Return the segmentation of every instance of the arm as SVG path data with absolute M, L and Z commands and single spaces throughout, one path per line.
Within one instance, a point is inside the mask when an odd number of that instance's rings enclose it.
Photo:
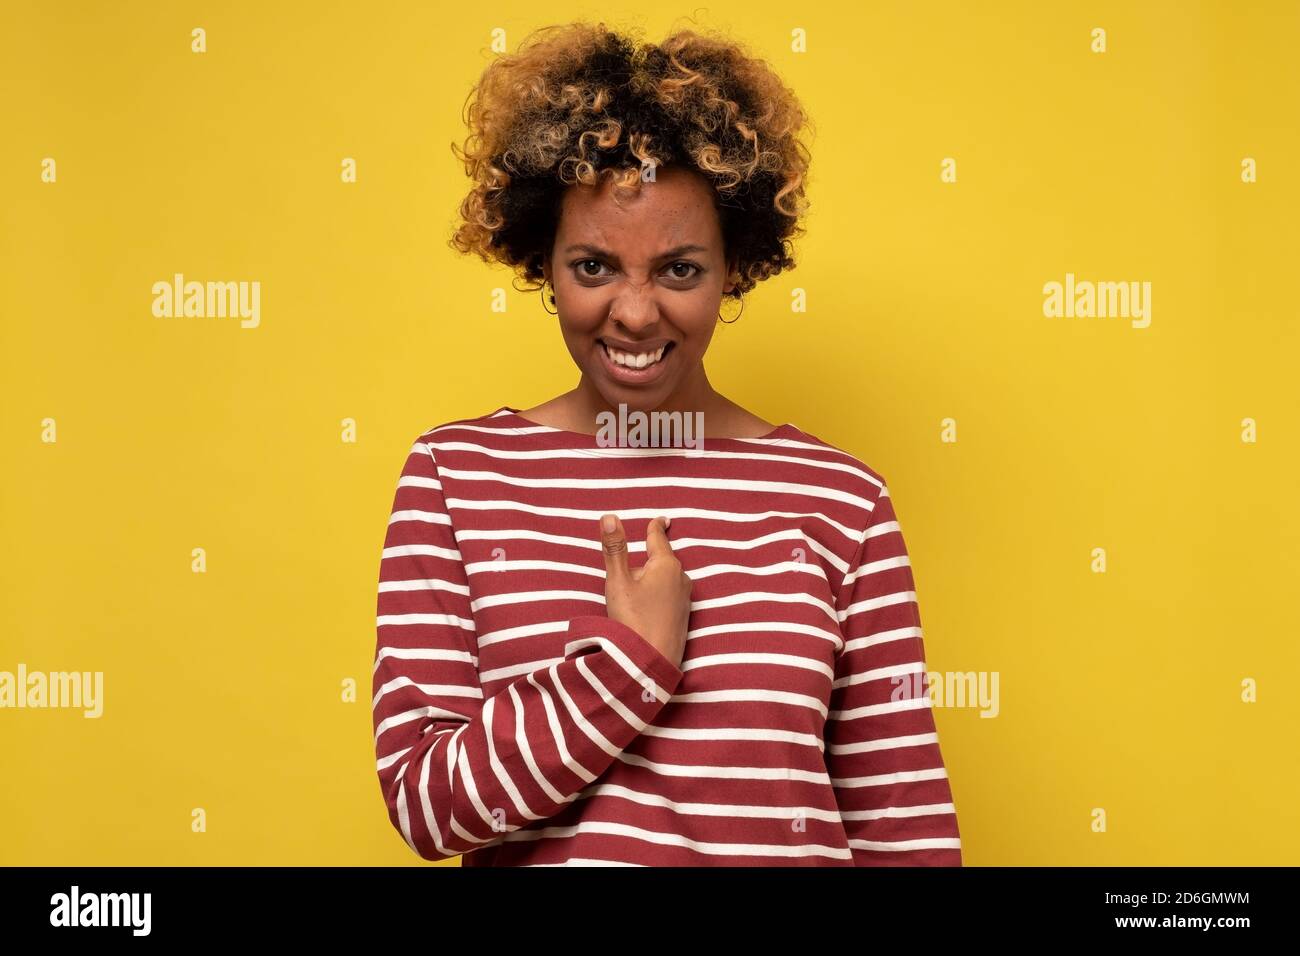
M 427 860 L 443 859 L 501 842 L 509 832 L 558 813 L 603 772 L 667 702 L 683 673 L 631 627 L 596 614 L 570 620 L 564 659 L 517 677 L 486 699 L 479 678 L 476 633 L 467 578 L 430 446 L 417 441 L 409 454 L 399 480 L 381 559 L 372 711 L 378 774 L 391 822 L 414 851 Z
M 961 865 L 960 839 L 949 783 L 940 751 L 926 680 L 923 641 L 911 567 L 887 487 L 883 483 L 862 542 L 845 578 L 836 606 L 846 644 L 838 656 L 826 732 L 826 762 L 857 866 Z

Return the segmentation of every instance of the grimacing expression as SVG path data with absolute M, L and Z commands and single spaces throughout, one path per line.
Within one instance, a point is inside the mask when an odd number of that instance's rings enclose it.
M 553 287 L 563 338 L 576 364 L 612 408 L 623 402 L 632 410 L 653 410 L 702 373 L 702 361 L 716 326 L 722 295 L 735 286 L 734 264 L 725 262 L 724 243 L 711 185 L 695 171 L 678 167 L 659 167 L 654 181 L 641 183 L 640 193 L 616 197 L 612 184 L 570 186 L 563 196 L 556 238 L 544 269 Z

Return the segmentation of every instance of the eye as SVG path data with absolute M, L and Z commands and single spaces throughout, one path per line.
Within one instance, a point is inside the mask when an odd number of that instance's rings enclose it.
M 688 280 L 694 278 L 702 271 L 701 268 L 693 263 L 684 260 L 680 260 L 669 265 L 669 270 L 675 270 L 683 267 L 690 270 L 695 270 L 687 274 L 674 273 L 670 276 L 675 279 Z
M 580 277 L 587 278 L 596 278 L 600 277 L 600 272 L 595 272 L 585 271 L 585 267 L 590 264 L 594 264 L 598 269 L 603 265 L 598 259 L 588 258 L 587 259 L 577 260 L 573 264 L 578 270 Z

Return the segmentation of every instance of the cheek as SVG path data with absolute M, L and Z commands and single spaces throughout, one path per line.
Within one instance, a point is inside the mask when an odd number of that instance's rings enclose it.
M 577 293 L 559 294 L 557 305 L 561 310 L 559 320 L 566 338 L 594 337 L 599 334 L 610 308 L 610 303 L 597 297 L 583 295 L 580 289 Z
M 685 335 L 684 344 L 691 356 L 702 356 L 708 348 L 717 326 L 718 320 L 717 314 L 711 312 L 697 318 L 688 325 L 681 327 Z
M 564 339 L 572 345 L 591 344 L 600 333 L 603 323 L 604 312 L 599 308 L 579 302 L 575 305 L 570 301 L 565 304 L 558 319 Z
M 575 364 L 581 369 L 594 370 L 600 361 L 596 351 L 600 347 L 594 339 L 598 336 L 601 323 L 574 322 L 567 316 L 561 327 L 562 336 L 567 350 Z

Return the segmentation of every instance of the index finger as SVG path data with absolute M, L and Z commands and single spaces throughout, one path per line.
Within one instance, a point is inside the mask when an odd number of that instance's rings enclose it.
M 646 544 L 647 561 L 651 560 L 658 556 L 671 556 L 673 552 L 667 537 L 667 531 L 668 521 L 662 517 L 656 517 L 647 525 Z

